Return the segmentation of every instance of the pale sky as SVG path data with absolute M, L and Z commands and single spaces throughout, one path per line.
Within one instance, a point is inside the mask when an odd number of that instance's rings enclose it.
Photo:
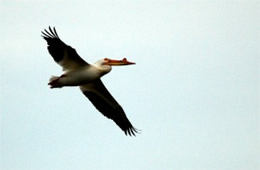
M 156 0 L 109 0 L 75 0 L 71 1 L 59 0 L 0 0 L 1 36 L 0 78 L 1 146 L 0 170 L 86 170 L 90 169 L 105 170 L 174 170 L 260 170 L 259 157 L 260 153 L 259 122 L 259 76 L 260 72 L 259 59 L 259 1 L 247 0 L 174 0 L 170 1 Z M 90 63 L 105 57 L 119 59 L 126 57 L 137 65 L 115 68 L 107 75 L 102 80 L 111 93 L 123 107 L 132 124 L 143 131 L 135 137 L 127 137 L 113 122 L 99 113 L 77 87 L 72 88 L 50 89 L 47 85 L 50 76 L 62 74 L 61 68 L 56 64 L 48 53 L 46 42 L 42 39 L 40 32 L 49 26 L 55 26 L 60 38 L 66 43 L 75 48 L 80 56 Z

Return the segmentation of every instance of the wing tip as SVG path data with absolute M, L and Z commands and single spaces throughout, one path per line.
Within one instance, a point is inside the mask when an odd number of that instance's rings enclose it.
M 48 27 L 49 29 L 50 30 L 44 29 L 44 31 L 41 31 L 42 35 L 43 38 L 46 39 L 60 39 L 54 26 L 52 29 L 51 26 Z
M 136 136 L 136 134 L 140 134 L 141 132 L 141 130 L 134 127 L 129 127 L 128 129 L 124 130 L 126 136 L 129 136 L 127 135 L 132 136 Z

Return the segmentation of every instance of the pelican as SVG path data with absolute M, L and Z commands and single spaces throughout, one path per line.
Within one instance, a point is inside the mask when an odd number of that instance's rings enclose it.
M 103 115 L 112 120 L 124 131 L 125 135 L 134 135 L 139 132 L 131 123 L 128 119 L 123 109 L 117 101 L 113 97 L 106 88 L 102 82 L 100 78 L 111 71 L 112 66 L 117 66 L 132 65 L 136 63 L 130 62 L 125 58 L 121 60 L 117 60 L 106 58 L 100 60 L 93 64 L 89 64 L 78 55 L 75 49 L 68 45 L 63 42 L 59 37 L 54 26 L 52 30 L 49 26 L 49 30 L 44 29 L 42 32 L 42 37 L 47 41 L 48 47 L 47 47 L 50 54 L 53 58 L 55 62 L 61 66 L 64 72 L 61 76 L 52 76 L 49 81 L 50 88 L 60 88 L 68 86 L 79 86 L 81 91 Z

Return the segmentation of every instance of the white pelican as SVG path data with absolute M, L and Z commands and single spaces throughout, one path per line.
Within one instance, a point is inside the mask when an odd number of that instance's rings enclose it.
M 118 66 L 135 64 L 135 63 L 127 61 L 127 59 L 125 58 L 121 60 L 114 60 L 106 58 L 100 60 L 93 64 L 90 64 L 83 60 L 77 53 L 75 49 L 65 44 L 59 37 L 54 27 L 53 30 L 49 27 L 49 32 L 45 28 L 42 32 L 42 37 L 47 41 L 48 47 L 48 51 L 55 61 L 57 63 L 63 68 L 64 73 L 60 76 L 52 76 L 48 84 L 52 88 L 61 88 L 65 86 L 79 86 L 82 92 L 103 115 L 112 120 L 124 131 L 126 135 L 135 135 L 138 131 L 131 123 L 126 116 L 123 109 L 107 90 L 100 79 L 104 75 L 110 72 L 112 68 L 111 66 Z

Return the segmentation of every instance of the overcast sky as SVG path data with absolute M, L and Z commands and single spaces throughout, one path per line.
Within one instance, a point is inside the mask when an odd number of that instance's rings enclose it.
M 102 1 L 75 0 L 71 1 L 59 0 L 0 0 L 1 34 L 0 78 L 1 146 L 0 170 L 85 170 L 89 169 L 108 170 L 141 170 L 145 169 L 154 170 L 260 170 L 259 157 L 260 152 L 259 139 L 259 86 L 259 27 L 259 1 L 241 0 L 174 0 L 170 1 L 156 0 L 118 0 Z M 127 137 L 113 122 L 99 113 L 77 87 L 57 89 L 50 89 L 47 85 L 50 75 L 62 75 L 61 69 L 48 54 L 46 42 L 42 39 L 40 31 L 54 25 L 62 40 L 76 49 L 80 56 L 90 63 L 105 57 L 119 59 L 126 57 L 137 65 L 115 68 L 108 74 L 102 80 L 111 93 L 123 107 L 132 124 L 143 131 L 135 137 Z

